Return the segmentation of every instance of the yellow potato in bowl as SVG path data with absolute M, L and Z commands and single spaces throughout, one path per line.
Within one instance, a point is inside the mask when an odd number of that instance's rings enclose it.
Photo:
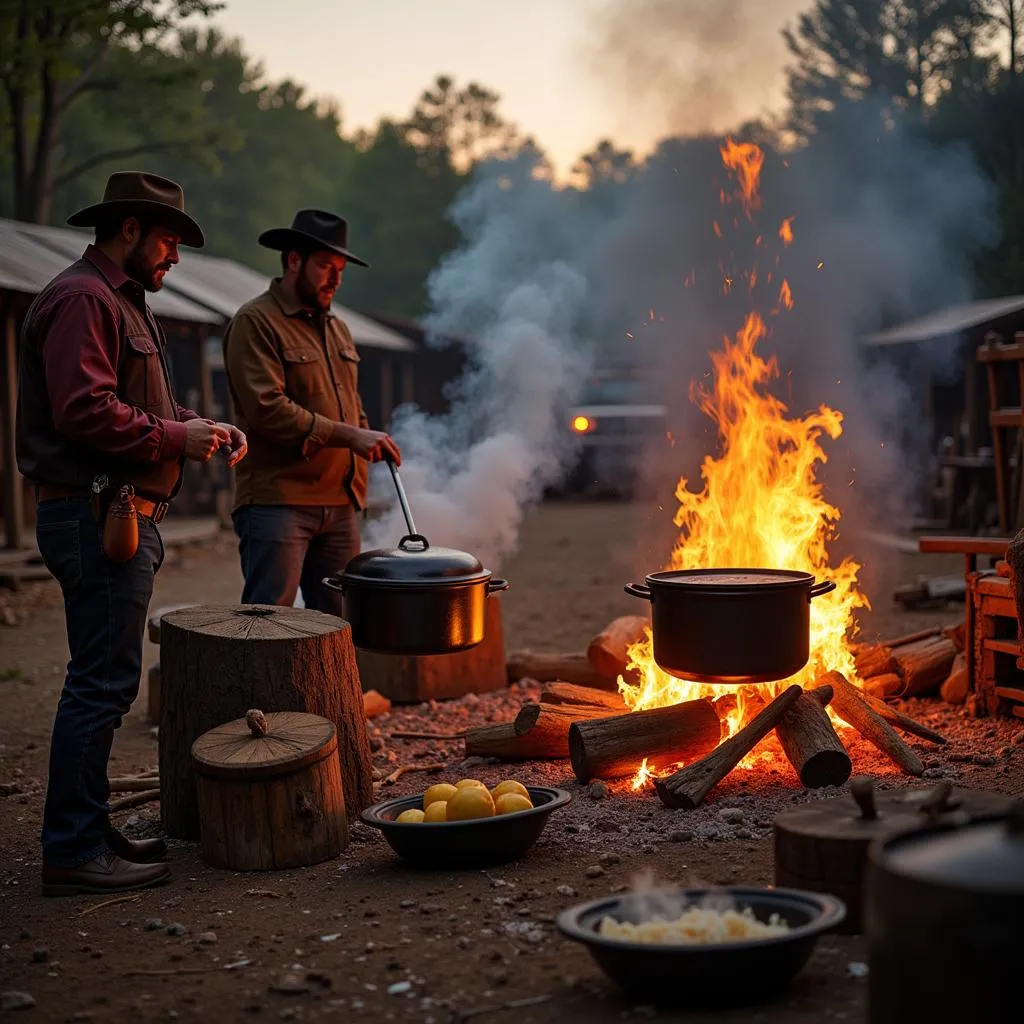
M 533 804 L 529 799 L 516 792 L 506 792 L 498 797 L 495 801 L 494 806 L 496 815 L 509 814 L 533 809 Z
M 468 820 L 494 816 L 495 811 L 494 802 L 488 790 L 481 786 L 468 786 L 459 790 L 446 804 L 446 821 Z
M 486 789 L 483 783 L 478 780 L 468 778 L 459 780 L 456 784 L 456 789 L 460 790 L 473 787 Z
M 397 823 L 419 823 L 423 821 L 425 815 L 421 809 L 411 808 L 404 811 L 395 819 Z
M 529 792 L 525 786 L 516 780 L 506 780 L 501 782 L 491 790 L 492 797 L 496 800 L 507 793 L 516 793 L 530 801 L 530 796 Z
M 423 810 L 426 811 L 434 802 L 446 802 L 456 793 L 456 787 L 447 783 L 441 783 L 430 786 L 425 792 L 423 796 Z
M 448 802 L 444 800 L 435 800 L 427 807 L 422 820 L 425 823 L 434 823 L 447 821 L 447 808 Z

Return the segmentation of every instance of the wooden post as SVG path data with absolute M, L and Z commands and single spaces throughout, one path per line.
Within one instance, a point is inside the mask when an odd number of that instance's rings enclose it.
M 255 706 L 270 711 L 295 711 L 316 714 L 335 724 L 346 808 L 353 817 L 372 802 L 372 768 L 361 689 L 349 624 L 338 618 L 311 610 L 259 605 L 197 606 L 165 614 L 161 622 L 161 656 L 162 692 L 159 737 L 161 806 L 164 828 L 171 837 L 198 839 L 200 835 L 196 780 L 189 750 L 198 737 L 212 728 L 240 718 Z
M 10 303 L 9 298 L 5 296 L 2 306 L 3 345 L 2 382 L 0 389 L 0 409 L 2 413 L 3 451 L 3 478 L 5 545 L 10 550 L 20 550 L 23 541 L 24 519 L 22 480 L 17 468 L 15 434 L 18 378 L 17 371 L 17 340 L 15 312 Z

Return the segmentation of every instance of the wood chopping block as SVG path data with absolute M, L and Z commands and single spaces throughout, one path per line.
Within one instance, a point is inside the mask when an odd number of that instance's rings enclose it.
M 312 865 L 338 856 L 348 843 L 348 829 L 335 725 L 324 717 L 300 712 L 267 713 L 253 709 L 245 717 L 207 731 L 195 741 L 191 749 L 199 800 L 202 857 L 212 866 L 236 871 L 277 870 Z
M 836 895 L 847 904 L 847 918 L 836 930 L 853 935 L 862 931 L 863 884 L 868 848 L 875 839 L 882 839 L 935 822 L 940 823 L 1006 813 L 1012 799 L 997 793 L 954 788 L 947 783 L 927 788 L 876 791 L 872 778 L 862 776 L 850 782 L 850 794 L 833 799 L 809 802 L 784 811 L 774 819 L 775 886 Z

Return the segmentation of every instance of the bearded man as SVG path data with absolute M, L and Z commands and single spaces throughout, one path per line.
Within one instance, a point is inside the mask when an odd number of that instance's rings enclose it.
M 44 895 L 115 892 L 161 884 L 170 876 L 163 839 L 131 842 L 109 823 L 107 766 L 114 734 L 138 693 L 148 604 L 164 551 L 157 526 L 180 488 L 184 461 L 206 462 L 216 450 L 227 449 L 232 466 L 246 455 L 246 439 L 235 426 L 209 421 L 175 403 L 162 330 L 146 304 L 146 292 L 157 292 L 178 258 L 178 245 L 203 246 L 203 232 L 185 210 L 181 186 L 154 174 L 121 171 L 110 176 L 102 201 L 72 215 L 68 224 L 95 227 L 95 240 L 79 259 L 44 287 L 26 312 L 20 339 L 16 444 L 18 469 L 37 486 L 36 538 L 43 560 L 62 588 L 70 659 L 53 729 L 42 830 Z M 108 545 L 104 530 L 113 500 L 124 497 L 124 513 L 134 506 L 138 538 Z M 124 516 L 114 516 L 112 535 Z
M 281 253 L 282 274 L 271 281 L 269 289 L 241 307 L 225 331 L 222 349 L 237 421 L 250 438 L 251 456 L 237 471 L 233 514 L 244 579 L 242 603 L 292 606 L 300 586 L 306 607 L 341 616 L 341 596 L 323 586 L 321 580 L 342 568 L 361 550 L 357 514 L 365 505 L 369 462 L 387 459 L 400 464 L 399 448 L 386 433 L 369 429 L 358 389 L 358 353 L 347 325 L 330 310 L 346 265 L 370 266 L 347 249 L 348 222 L 333 213 L 309 209 L 296 212 L 291 227 L 266 230 L 258 243 Z

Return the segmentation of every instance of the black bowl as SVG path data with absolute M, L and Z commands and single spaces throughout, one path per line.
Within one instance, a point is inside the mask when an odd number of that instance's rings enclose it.
M 534 809 L 467 821 L 429 823 L 399 823 L 394 820 L 406 809 L 422 808 L 422 794 L 397 798 L 373 805 L 362 812 L 361 817 L 366 824 L 379 828 L 395 852 L 409 861 L 432 867 L 466 867 L 508 863 L 521 857 L 535 842 L 543 830 L 552 811 L 567 804 L 572 799 L 566 790 L 544 787 L 527 787 Z
M 639 923 L 650 918 L 650 910 L 643 910 L 636 899 L 627 895 L 604 898 L 569 908 L 557 916 L 557 927 L 568 938 L 584 943 L 602 971 L 631 995 L 662 1003 L 700 1005 L 740 1005 L 766 998 L 783 989 L 806 965 L 821 934 L 841 923 L 847 911 L 842 901 L 829 895 L 788 889 L 725 887 L 718 889 L 662 889 L 660 895 L 693 903 L 706 896 L 732 896 L 738 910 L 749 906 L 758 920 L 766 922 L 775 913 L 791 927 L 785 934 L 761 939 L 709 945 L 665 945 L 602 937 L 597 930 L 605 915 L 621 922 Z

